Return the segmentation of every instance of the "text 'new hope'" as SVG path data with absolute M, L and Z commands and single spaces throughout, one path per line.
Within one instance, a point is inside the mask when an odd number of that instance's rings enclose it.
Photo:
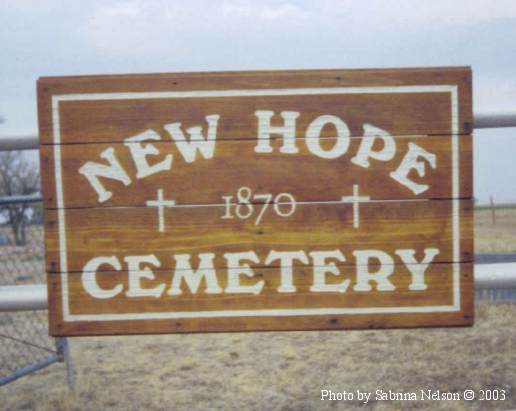
M 324 159 L 336 159 L 346 154 L 350 145 L 351 139 L 349 127 L 341 118 L 333 115 L 321 115 L 311 121 L 305 131 L 304 143 L 312 154 Z M 294 111 L 282 111 L 279 115 L 270 110 L 258 110 L 254 113 L 257 119 L 257 143 L 253 150 L 257 153 L 272 153 L 274 149 L 271 145 L 271 135 L 278 135 L 282 137 L 282 144 L 278 152 L 289 155 L 299 153 L 298 142 L 296 138 L 296 121 L 301 113 Z M 190 127 L 186 129 L 189 139 L 184 134 L 181 124 L 177 122 L 164 125 L 164 129 L 176 145 L 186 163 L 193 163 L 197 157 L 197 153 L 206 160 L 214 157 L 217 134 L 217 127 L 220 116 L 216 114 L 206 115 L 207 131 L 203 134 L 203 126 Z M 160 155 L 159 148 L 151 142 L 161 140 L 161 136 L 153 130 L 149 130 L 125 139 L 124 144 L 128 149 L 134 162 L 136 170 L 135 179 L 142 179 L 154 174 L 171 170 L 173 161 L 173 154 Z M 106 161 L 101 163 L 89 161 L 80 167 L 79 172 L 86 178 L 97 194 L 99 204 L 112 198 L 112 193 L 101 182 L 100 177 L 115 180 L 128 187 L 134 181 L 118 160 L 115 148 L 109 147 L 101 152 L 100 157 Z M 364 122 L 362 139 L 357 151 L 350 160 L 353 165 L 365 168 L 370 167 L 370 160 L 387 162 L 393 159 L 396 153 L 396 141 L 388 131 Z M 407 151 L 399 164 L 395 165 L 390 173 L 390 177 L 417 195 L 429 189 L 428 185 L 412 180 L 408 175 L 414 170 L 420 178 L 425 177 L 427 164 L 435 169 L 437 165 L 436 155 L 412 142 L 408 142 Z M 330 148 L 322 147 L 321 134 L 324 127 L 333 127 L 336 133 L 334 145 Z M 282 121 L 282 125 L 272 125 L 273 119 L 276 124 Z

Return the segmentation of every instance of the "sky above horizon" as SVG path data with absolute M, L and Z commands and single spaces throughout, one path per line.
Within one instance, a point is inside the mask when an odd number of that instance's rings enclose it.
M 39 76 L 152 72 L 278 69 L 456 66 L 471 66 L 473 70 L 474 112 L 516 111 L 516 0 L 425 1 L 375 1 L 359 2 L 350 0 L 288 1 L 265 0 L 257 1 L 193 1 L 142 0 L 110 1 L 3 0 L 0 4 L 0 38 L 3 56 L 0 68 L 0 116 L 6 120 L 0 126 L 0 136 L 36 134 L 37 120 L 35 84 Z M 516 128 L 475 130 L 474 154 L 475 196 L 484 204 L 492 194 L 496 202 L 516 201 Z

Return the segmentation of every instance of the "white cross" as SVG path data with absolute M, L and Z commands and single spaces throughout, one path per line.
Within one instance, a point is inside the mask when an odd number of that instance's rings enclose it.
M 147 206 L 153 206 L 158 207 L 159 230 L 159 232 L 165 232 L 164 213 L 164 207 L 172 207 L 176 204 L 174 200 L 164 200 L 163 195 L 163 190 L 158 188 L 157 193 L 157 200 L 148 200 L 146 203 Z
M 370 200 L 369 196 L 358 196 L 359 189 L 359 185 L 355 184 L 353 186 L 353 196 L 343 196 L 341 199 L 342 202 L 347 203 L 353 203 L 353 226 L 355 229 L 359 227 L 360 222 L 359 205 L 362 202 L 366 202 Z

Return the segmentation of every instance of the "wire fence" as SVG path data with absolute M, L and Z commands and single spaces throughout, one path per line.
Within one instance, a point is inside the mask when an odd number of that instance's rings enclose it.
M 27 284 L 40 284 L 45 282 L 43 225 L 39 219 L 35 217 L 41 209 L 41 202 L 28 203 L 4 202 L 0 207 L 0 286 Z M 55 340 L 48 335 L 47 311 L 25 311 L 23 312 L 0 312 L 0 385 L 13 379 L 24 369 L 32 369 L 36 366 L 57 361 L 59 356 L 57 351 Z M 24 207 L 25 220 L 15 227 L 8 217 L 8 207 L 12 208 L 19 207 Z
M 493 284 L 489 287 L 481 286 L 476 281 L 475 294 L 475 298 L 477 302 L 487 302 L 495 304 L 500 303 L 516 303 L 516 285 L 499 285 Z M 513 240 L 504 238 L 502 241 L 503 246 L 509 248 L 503 252 L 494 252 L 475 254 L 475 274 L 477 278 L 479 271 L 487 271 L 482 269 L 486 263 L 491 266 L 494 264 L 498 267 L 502 267 L 506 263 L 516 263 L 516 252 L 507 252 L 511 247 L 516 248 Z M 502 219 L 497 226 L 504 227 L 496 232 L 488 232 L 494 237 L 499 237 L 505 232 L 511 232 L 512 228 L 510 222 L 510 218 L 515 219 L 516 213 L 516 203 L 510 206 L 505 208 L 506 212 L 501 215 Z M 477 234 L 484 233 L 491 227 L 495 227 L 497 221 L 492 218 L 490 226 L 486 228 L 481 221 L 477 224 L 478 227 Z M 481 212 L 482 208 L 477 208 L 477 213 Z M 491 275 L 496 274 L 491 271 L 488 273 Z M 510 273 L 508 271 L 505 276 Z
M 510 303 L 516 303 L 516 288 L 504 288 L 498 289 L 492 288 L 494 289 L 484 289 L 475 291 L 475 296 L 476 302 L 487 302 L 495 304 Z

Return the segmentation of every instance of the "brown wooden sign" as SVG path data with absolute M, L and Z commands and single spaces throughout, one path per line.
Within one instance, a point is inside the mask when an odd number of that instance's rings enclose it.
M 42 78 L 38 83 L 38 94 L 51 335 L 67 335 L 260 330 L 292 330 L 465 325 L 473 323 L 472 228 L 471 73 L 468 67 L 438 69 L 334 70 L 98 76 Z

